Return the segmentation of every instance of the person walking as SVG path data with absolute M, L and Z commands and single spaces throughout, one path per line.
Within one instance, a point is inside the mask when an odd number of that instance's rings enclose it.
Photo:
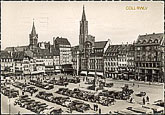
M 130 102 L 131 104 L 133 100 L 133 99 L 131 97 Z
M 96 103 L 96 111 L 98 111 L 98 105 Z
M 143 96 L 143 105 L 145 105 L 145 98 Z
M 99 108 L 99 114 L 101 114 L 101 108 Z
M 147 95 L 146 99 L 148 103 L 149 101 L 149 97 Z
M 94 112 L 96 107 L 94 103 L 93 108 L 94 106 Z

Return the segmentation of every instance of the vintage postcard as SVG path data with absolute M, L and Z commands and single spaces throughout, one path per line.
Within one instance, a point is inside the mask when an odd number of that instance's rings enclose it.
M 85 114 L 151 114 L 164 113 L 164 89 L 165 67 L 165 50 L 164 27 L 164 2 L 159 1 L 149 2 L 96 2 L 59 2 L 55 1 L 47 2 L 36 2 L 32 1 L 20 2 L 8 2 L 2 1 L 1 4 L 1 77 L 1 114 Z

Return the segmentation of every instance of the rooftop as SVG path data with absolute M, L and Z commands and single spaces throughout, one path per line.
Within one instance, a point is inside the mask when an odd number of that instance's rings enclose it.
M 62 38 L 58 37 L 55 39 L 56 44 L 63 45 L 71 45 L 67 38 L 64 38 L 60 37 Z
M 140 44 L 146 44 L 159 43 L 160 44 L 162 42 L 164 34 L 162 33 L 156 33 L 158 34 L 153 33 L 153 34 L 139 35 L 138 40 L 137 38 L 137 43 Z
M 97 48 L 104 48 L 106 44 L 108 41 L 96 41 L 98 42 L 94 42 L 94 47 Z

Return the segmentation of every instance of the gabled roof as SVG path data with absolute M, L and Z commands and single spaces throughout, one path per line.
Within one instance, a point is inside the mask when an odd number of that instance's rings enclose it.
M 64 38 L 60 37 L 62 38 L 57 37 L 55 40 L 56 44 L 63 45 L 70 45 L 70 43 L 67 38 Z
M 6 51 L 1 51 L 1 59 L 3 59 L 12 58 L 12 57 L 11 53 L 9 53 Z
M 23 60 L 24 56 L 26 56 L 25 52 L 21 51 L 17 52 L 13 52 L 13 59 Z
M 106 44 L 108 41 L 97 41 L 99 42 L 94 42 L 94 48 L 104 48 Z
M 14 52 L 15 48 L 16 47 L 6 47 L 4 51 Z
M 28 46 L 18 46 L 14 48 L 16 49 L 14 50 L 19 51 L 25 51 L 30 47 Z
M 139 35 L 137 42 L 139 44 L 146 44 L 159 43 L 160 44 L 163 39 L 164 34 L 162 33 L 156 33 L 158 34 L 153 33 L 153 34 Z
M 118 51 L 122 45 L 109 45 L 109 46 L 105 52 L 106 53 L 114 52 L 118 52 Z

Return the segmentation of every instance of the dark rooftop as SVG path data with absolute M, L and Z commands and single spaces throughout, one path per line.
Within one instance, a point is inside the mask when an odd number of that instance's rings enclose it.
M 60 37 L 62 38 L 57 37 L 55 40 L 56 44 L 63 45 L 70 45 L 70 43 L 67 38 L 64 38 Z
M 99 42 L 94 42 L 94 47 L 97 48 L 104 48 L 106 44 L 108 41 L 97 41 Z

